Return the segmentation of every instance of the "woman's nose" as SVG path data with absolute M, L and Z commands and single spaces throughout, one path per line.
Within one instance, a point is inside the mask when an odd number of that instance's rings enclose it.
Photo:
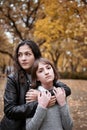
M 22 60 L 25 60 L 26 58 L 26 56 L 24 55 L 22 55 Z

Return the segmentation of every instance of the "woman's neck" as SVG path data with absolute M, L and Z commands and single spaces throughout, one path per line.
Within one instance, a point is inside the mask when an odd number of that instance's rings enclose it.
M 31 69 L 28 69 L 24 71 L 28 74 L 31 74 Z

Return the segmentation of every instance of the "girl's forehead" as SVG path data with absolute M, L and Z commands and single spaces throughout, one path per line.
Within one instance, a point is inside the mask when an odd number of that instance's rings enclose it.
M 39 62 L 38 64 L 38 68 L 50 65 L 51 64 L 49 64 L 45 62 Z
M 43 61 L 41 61 L 37 64 L 40 65 L 47 65 L 49 64 Z

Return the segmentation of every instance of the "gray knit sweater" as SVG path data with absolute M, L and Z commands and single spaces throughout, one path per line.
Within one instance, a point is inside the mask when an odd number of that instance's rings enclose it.
M 45 108 L 47 109 L 41 107 L 41 106 L 38 105 L 34 116 L 32 117 L 34 118 L 28 118 L 26 121 L 26 130 L 72 130 L 73 124 L 72 118 L 71 117 L 69 111 L 68 105 L 66 104 L 63 106 L 62 107 L 57 104 L 55 104 L 55 105 L 49 108 Z

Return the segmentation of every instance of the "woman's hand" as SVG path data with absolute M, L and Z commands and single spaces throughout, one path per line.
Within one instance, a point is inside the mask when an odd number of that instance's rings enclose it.
M 55 96 L 51 96 L 51 98 L 49 102 L 48 107 L 50 107 L 54 105 L 55 105 L 56 101 L 56 97 Z
M 64 89 L 59 87 L 57 88 L 56 89 L 55 86 L 53 91 L 56 97 L 56 99 L 58 103 L 60 106 L 64 106 L 66 103 L 66 97 L 65 90 Z
M 41 93 L 39 91 L 34 89 L 30 89 L 26 94 L 26 103 L 34 101 L 37 101 L 38 94 Z

